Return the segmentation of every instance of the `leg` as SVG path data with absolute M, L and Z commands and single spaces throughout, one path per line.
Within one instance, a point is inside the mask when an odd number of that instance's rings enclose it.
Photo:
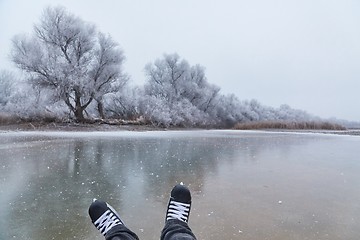
M 188 188 L 181 184 L 179 184 L 172 189 L 167 210 L 165 224 L 161 234 L 161 240 L 196 240 L 196 238 L 192 231 L 188 225 L 188 221 L 190 212 L 191 204 L 191 194 Z
M 104 235 L 106 240 L 138 240 L 137 235 L 130 230 L 125 226 L 118 213 L 106 202 L 94 199 L 93 203 L 89 206 L 89 214 L 92 221 L 96 228 Z

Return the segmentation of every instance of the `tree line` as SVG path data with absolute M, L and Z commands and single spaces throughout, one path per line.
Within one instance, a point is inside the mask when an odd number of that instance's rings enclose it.
M 145 66 L 146 81 L 144 85 L 132 87 L 129 83 L 130 79 L 124 69 L 125 56 L 123 51 L 111 36 L 98 31 L 95 26 L 70 13 L 64 7 L 50 7 L 45 9 L 38 23 L 34 25 L 34 29 L 30 35 L 16 35 L 13 39 L 11 58 L 16 67 L 23 73 L 21 78 L 4 70 L 0 72 L 0 112 L 24 119 L 40 120 L 49 118 L 59 121 L 72 121 L 83 122 L 96 119 L 120 119 L 138 121 L 159 126 L 212 127 L 231 127 L 238 123 L 243 123 L 255 121 L 312 121 L 320 119 L 301 110 L 293 109 L 287 105 L 283 105 L 278 108 L 274 108 L 262 105 L 256 100 L 242 101 L 232 94 L 225 95 L 221 93 L 220 87 L 210 83 L 205 74 L 205 69 L 200 65 L 191 65 L 177 54 L 166 54 Z

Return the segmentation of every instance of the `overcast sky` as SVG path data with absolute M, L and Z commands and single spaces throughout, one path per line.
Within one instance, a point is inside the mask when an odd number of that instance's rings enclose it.
M 199 64 L 206 67 L 206 74 L 209 82 L 220 86 L 223 94 L 234 93 L 241 100 L 257 99 L 263 105 L 278 107 L 283 103 L 324 118 L 335 117 L 342 119 L 360 121 L 360 1 L 336 0 L 195 0 L 70 0 L 0 0 L 0 69 L 9 69 L 13 67 L 8 57 L 11 45 L 11 38 L 17 33 L 30 33 L 45 7 L 62 5 L 70 12 L 87 21 L 94 23 L 100 31 L 110 34 L 121 46 L 127 58 L 125 68 L 135 84 L 143 84 L 145 80 L 143 69 L 147 63 L 163 56 L 164 53 L 177 53 L 192 65 Z

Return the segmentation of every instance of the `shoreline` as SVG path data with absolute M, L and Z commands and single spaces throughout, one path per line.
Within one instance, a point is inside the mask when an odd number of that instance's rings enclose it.
M 8 132 L 29 131 L 27 132 L 36 131 L 60 131 L 68 132 L 75 131 L 79 132 L 116 131 L 136 131 L 134 132 L 143 131 L 166 131 L 179 130 L 181 131 L 196 130 L 200 129 L 205 130 L 210 130 L 206 128 L 197 128 L 175 127 L 171 127 L 167 128 L 163 127 L 159 127 L 151 125 L 129 124 L 117 124 L 117 125 L 98 123 L 80 123 L 82 124 L 74 123 L 18 123 L 16 124 L 0 124 L 0 132 Z M 360 129 L 336 130 L 328 130 L 306 129 L 268 129 L 261 128 L 257 129 L 250 129 L 256 131 L 280 132 L 307 133 L 319 133 L 326 134 L 343 135 L 360 136 Z M 238 129 L 227 129 L 230 130 L 243 131 Z M 215 128 L 211 130 L 218 130 Z
M 124 124 L 113 125 L 111 124 L 89 123 L 29 123 L 19 123 L 17 124 L 6 124 L 0 125 L 0 131 L 67 131 L 82 131 L 86 132 L 89 131 L 148 131 L 163 130 L 167 130 L 164 128 L 148 125 Z

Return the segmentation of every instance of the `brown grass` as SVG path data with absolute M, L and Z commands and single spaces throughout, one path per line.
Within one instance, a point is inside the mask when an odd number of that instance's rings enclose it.
M 346 130 L 345 127 L 338 124 L 333 123 L 324 121 L 309 121 L 305 122 L 285 121 L 252 121 L 254 122 L 238 123 L 234 126 L 234 129 L 243 130 L 270 129 L 298 130 Z M 24 119 L 1 112 L 0 113 L 0 129 L 11 129 L 12 127 L 22 129 L 55 128 L 55 129 L 70 125 L 79 126 L 78 124 L 74 124 L 63 122 L 61 120 L 46 116 L 36 119 Z M 92 128 L 92 127 L 97 128 L 97 125 L 109 125 L 124 126 L 126 125 L 134 127 L 137 125 L 146 127 L 150 125 L 142 122 L 120 121 L 110 122 L 112 121 L 104 121 L 102 122 L 96 121 L 82 125 Z
M 279 129 L 300 130 L 346 130 L 346 128 L 345 127 L 338 124 L 327 122 L 315 121 L 301 122 L 279 121 L 255 121 L 257 122 L 237 123 L 234 127 L 234 129 L 243 130 L 266 129 Z
M 21 121 L 20 119 L 14 116 L 10 115 L 6 113 L 0 112 L 0 123 L 1 125 L 6 124 L 12 124 L 17 123 Z

